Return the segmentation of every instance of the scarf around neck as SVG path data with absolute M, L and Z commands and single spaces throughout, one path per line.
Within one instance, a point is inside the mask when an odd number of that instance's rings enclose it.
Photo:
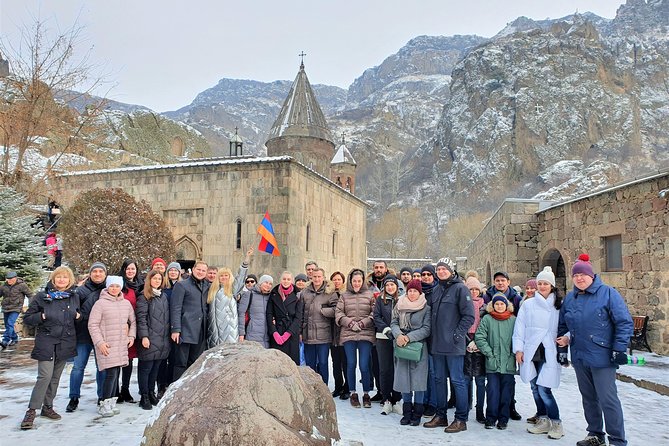
M 283 285 L 279 285 L 279 294 L 282 300 L 285 301 L 288 295 L 289 295 L 293 292 L 294 288 L 295 287 L 291 284 L 288 288 L 284 288 Z
M 490 314 L 491 316 L 497 320 L 501 320 L 500 321 L 509 319 L 513 314 L 513 313 L 508 310 L 506 310 L 502 313 L 493 310 Z
M 411 329 L 410 318 L 411 314 L 421 310 L 427 305 L 426 296 L 422 293 L 416 301 L 410 301 L 406 294 L 399 297 L 396 307 L 399 317 L 399 325 L 402 330 L 407 330 Z

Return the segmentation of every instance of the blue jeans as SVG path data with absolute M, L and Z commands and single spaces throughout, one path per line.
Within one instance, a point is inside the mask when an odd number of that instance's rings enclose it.
M 433 407 L 437 407 L 434 373 L 434 366 L 433 355 L 429 353 L 428 362 L 428 373 L 427 390 L 424 394 L 424 404 L 429 405 Z
M 450 378 L 455 390 L 456 406 L 455 419 L 466 422 L 468 419 L 468 404 L 467 385 L 464 373 L 464 355 L 433 355 L 436 394 L 437 400 L 437 410 L 436 415 L 444 419 L 448 418 L 447 417 L 448 385 L 447 378 Z
M 415 392 L 402 393 L 402 399 L 404 403 L 408 403 L 423 404 L 423 403 L 425 396 L 426 391 L 413 391 Z
M 484 407 L 486 387 L 486 378 L 483 374 L 482 376 L 471 377 L 467 377 L 468 396 L 469 398 L 468 400 L 470 408 L 471 409 L 473 397 L 473 382 L 477 383 L 476 384 L 476 398 L 475 405 L 476 409 L 482 411 Z
M 69 398 L 80 398 L 81 385 L 83 381 L 84 373 L 90 354 L 93 349 L 93 345 L 89 344 L 77 343 L 77 355 L 74 359 L 74 364 L 70 374 L 70 383 Z M 97 370 L 96 376 L 97 392 L 98 399 L 103 398 L 103 386 L 105 379 L 105 372 Z
M 327 385 L 329 380 L 329 371 L 328 360 L 330 344 L 323 343 L 321 344 L 304 344 L 304 354 L 306 365 L 320 375 L 324 383 Z
M 343 344 L 347 361 L 347 376 L 349 388 L 349 392 L 353 393 L 356 392 L 356 384 L 357 382 L 355 370 L 356 372 L 357 360 L 356 353 L 358 354 L 360 363 L 360 369 L 364 393 L 371 391 L 371 367 L 370 369 L 372 344 L 370 341 L 348 341 Z
M 616 367 L 610 367 L 596 368 L 574 363 L 574 368 L 580 393 L 582 397 L 582 404 L 587 425 L 588 434 L 604 438 L 604 420 L 609 438 L 609 444 L 613 446 L 626 446 L 623 413 L 620 401 L 617 395 L 616 378 Z
M 546 416 L 552 420 L 560 420 L 559 408 L 550 388 L 539 385 L 537 383 L 538 376 L 530 381 L 533 396 L 537 409 L 537 415 L 542 416 Z M 544 363 L 539 363 L 535 362 L 534 364 L 538 373 L 539 373 Z
M 515 380 L 514 375 L 510 374 L 492 373 L 487 373 L 487 389 L 486 395 L 487 399 L 486 416 L 487 421 L 493 422 L 498 421 L 504 424 L 508 423 L 510 415 L 510 405 L 513 399 L 513 383 Z
M 19 338 L 15 330 L 15 324 L 19 316 L 19 312 L 4 312 L 4 319 L 5 331 L 3 337 L 2 342 L 6 344 L 11 341 L 18 342 Z

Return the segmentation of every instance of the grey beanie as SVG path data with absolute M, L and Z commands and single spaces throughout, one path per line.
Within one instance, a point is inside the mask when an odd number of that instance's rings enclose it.
M 177 262 L 171 262 L 168 266 L 166 270 L 167 271 L 169 271 L 171 269 L 175 269 L 180 272 L 181 270 L 181 265 Z
M 100 262 L 94 262 L 89 269 L 89 274 L 91 273 L 93 269 L 99 268 L 102 269 L 107 273 L 107 267 L 104 263 Z
M 266 282 L 270 282 L 273 283 L 274 281 L 272 277 L 272 276 L 265 274 L 266 275 L 262 275 L 258 281 L 258 286 L 260 286 L 264 283 Z

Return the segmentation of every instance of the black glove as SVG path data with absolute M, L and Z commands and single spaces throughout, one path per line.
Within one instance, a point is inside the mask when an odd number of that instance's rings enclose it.
M 628 359 L 626 353 L 624 352 L 617 351 L 613 351 L 611 357 L 611 362 L 615 364 L 621 365 L 625 365 L 628 363 Z
M 557 354 L 557 361 L 560 365 L 564 367 L 568 367 L 570 364 L 568 357 L 568 353 L 564 352 L 562 352 Z

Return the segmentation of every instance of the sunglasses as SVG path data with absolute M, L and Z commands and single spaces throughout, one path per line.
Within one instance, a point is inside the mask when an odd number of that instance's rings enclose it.
M 253 284 L 257 282 L 254 280 L 248 280 L 244 283 L 251 284 Z
M 425 272 L 421 273 L 421 276 L 432 276 L 432 274 L 428 272 Z

